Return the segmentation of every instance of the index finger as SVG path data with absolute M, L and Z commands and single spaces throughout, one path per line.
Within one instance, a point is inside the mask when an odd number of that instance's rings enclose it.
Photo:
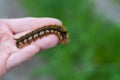
M 7 23 L 6 24 L 8 25 L 12 32 L 16 34 L 17 33 L 18 33 L 30 30 L 35 28 L 42 27 L 46 25 L 56 25 L 61 26 L 62 24 L 63 23 L 59 20 L 54 18 L 21 18 L 17 19 L 4 19 L 0 21 Z

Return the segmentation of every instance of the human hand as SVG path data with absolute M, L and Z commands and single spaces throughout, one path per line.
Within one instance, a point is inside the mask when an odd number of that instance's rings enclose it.
M 28 60 L 38 52 L 42 50 L 44 50 L 55 46 L 58 42 L 58 38 L 54 35 L 49 35 L 46 37 L 41 38 L 43 39 L 39 39 L 29 45 L 25 47 L 20 49 L 16 47 L 16 44 L 14 38 L 16 37 L 20 37 L 20 35 L 26 34 L 24 33 L 34 28 L 42 27 L 43 26 L 49 24 L 47 25 L 52 24 L 60 25 L 61 27 L 62 23 L 58 20 L 53 18 L 22 18 L 20 19 L 1 19 L 0 22 L 0 77 L 6 73 L 12 68 Z

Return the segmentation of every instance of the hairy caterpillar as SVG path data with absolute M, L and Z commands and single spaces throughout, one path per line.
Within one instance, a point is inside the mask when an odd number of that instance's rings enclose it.
M 34 41 L 39 38 L 41 38 L 50 34 L 53 34 L 57 35 L 58 39 L 59 39 L 59 43 L 62 44 L 64 44 L 68 42 L 69 40 L 67 32 L 64 28 L 63 26 L 53 25 L 47 25 L 45 26 L 44 26 L 40 28 L 38 28 L 24 35 L 17 39 L 16 40 L 16 45 L 18 48 L 22 48 L 20 47 L 25 44 L 29 44 L 33 41 Z

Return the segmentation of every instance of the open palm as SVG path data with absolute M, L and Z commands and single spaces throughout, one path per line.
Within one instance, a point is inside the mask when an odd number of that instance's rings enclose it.
M 18 38 L 22 35 L 23 35 L 27 32 L 38 27 L 42 27 L 42 26 L 51 24 L 62 25 L 62 24 L 59 20 L 52 18 L 23 18 L 19 19 L 1 19 L 0 22 L 0 77 L 4 74 L 9 70 L 14 67 L 22 63 L 23 62 L 28 60 L 34 55 L 38 52 L 42 50 L 44 50 L 48 48 L 50 48 L 54 46 L 58 43 L 58 40 L 56 36 L 54 35 L 50 35 L 41 39 L 36 40 L 38 41 L 33 42 L 29 45 L 25 47 L 20 49 L 16 47 L 15 39 L 13 38 Z

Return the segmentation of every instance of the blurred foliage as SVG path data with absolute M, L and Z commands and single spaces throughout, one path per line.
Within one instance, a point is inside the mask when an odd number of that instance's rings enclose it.
M 120 4 L 120 0 L 107 0 L 111 5 L 112 3 L 112 6 L 119 10 L 120 10 L 119 8 Z
M 119 4 L 120 4 L 120 0 L 108 0 Z
M 120 80 L 120 36 L 119 38 L 120 32 L 120 28 L 119 30 L 120 25 L 114 23 L 104 19 L 104 16 L 100 15 L 98 16 L 95 11 L 94 8 L 95 7 L 92 1 L 90 0 L 33 0 L 23 0 L 23 3 L 30 16 L 39 17 L 54 17 L 59 19 L 63 21 L 63 25 L 67 28 L 68 32 L 69 32 L 70 40 L 69 44 L 65 45 L 59 45 L 51 49 L 42 52 L 42 53 L 38 54 L 39 57 L 44 59 L 44 64 L 35 69 L 32 73 L 33 80 L 37 80 L 38 77 L 43 76 L 48 77 L 46 76 L 51 76 L 53 80 Z

